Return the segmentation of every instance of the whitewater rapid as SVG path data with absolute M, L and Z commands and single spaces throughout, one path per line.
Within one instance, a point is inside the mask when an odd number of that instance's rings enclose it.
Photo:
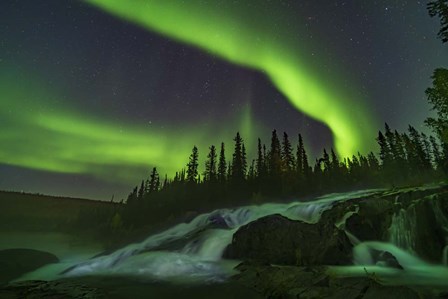
M 232 241 L 233 234 L 242 226 L 267 215 L 280 214 L 292 220 L 298 220 L 313 224 L 318 222 L 323 212 L 332 208 L 336 203 L 354 199 L 362 200 L 376 194 L 381 194 L 385 190 L 374 189 L 346 193 L 330 194 L 308 202 L 276 203 L 240 207 L 232 209 L 221 209 L 197 216 L 191 222 L 178 224 L 162 232 L 150 236 L 140 243 L 131 244 L 112 253 L 86 260 L 74 260 L 44 267 L 26 275 L 20 279 L 55 279 L 59 278 L 92 275 L 116 275 L 135 276 L 143 279 L 179 282 L 215 282 L 224 281 L 235 272 L 234 267 L 240 261 L 230 261 L 221 259 L 225 249 Z M 415 224 L 411 209 L 407 211 L 402 210 L 393 216 L 389 231 L 390 239 L 388 243 L 380 242 L 361 242 L 347 230 L 347 235 L 354 245 L 353 256 L 354 265 L 330 267 L 330 271 L 342 277 L 375 275 L 384 280 L 386 284 L 434 285 L 448 288 L 448 268 L 444 265 L 431 265 L 418 258 L 412 250 L 412 231 Z M 375 258 L 375 251 L 390 252 L 404 269 L 388 268 Z M 355 209 L 344 216 L 336 225 L 343 228 L 347 217 L 359 210 Z M 441 223 L 448 228 L 448 221 L 442 213 L 437 214 L 435 206 L 435 212 Z

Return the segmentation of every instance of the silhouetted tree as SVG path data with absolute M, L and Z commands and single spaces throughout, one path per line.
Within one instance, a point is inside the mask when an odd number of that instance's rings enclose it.
M 135 188 L 133 190 L 128 196 L 126 203 L 131 205 L 136 203 L 138 199 L 138 186 L 135 186 Z
M 257 159 L 256 162 L 256 173 L 259 178 L 263 177 L 265 174 L 265 164 L 262 146 L 260 137 L 259 139 L 258 137 Z
M 225 146 L 223 142 L 222 141 L 221 146 L 219 159 L 218 166 L 218 180 L 222 183 L 226 181 L 227 169 L 225 154 Z
M 231 176 L 233 181 L 235 181 L 239 182 L 243 181 L 245 177 L 245 173 L 247 165 L 247 161 L 245 161 L 245 150 L 243 142 L 243 140 L 238 132 L 234 138 L 235 144 L 232 163 L 232 169 Z
M 159 175 L 157 171 L 156 167 L 154 167 L 151 173 L 149 182 L 149 187 L 148 194 L 158 191 L 160 186 Z
M 440 18 L 440 24 L 441 28 L 438 33 L 438 37 L 442 40 L 443 43 L 448 42 L 448 0 L 437 0 L 433 1 L 430 1 L 427 5 L 428 10 L 431 17 L 435 17 L 436 16 Z
M 443 170 L 443 160 L 439 145 L 436 140 L 433 136 L 430 136 L 430 141 L 432 154 L 433 158 L 433 162 L 437 170 Z
M 283 134 L 282 149 L 281 153 L 282 163 L 283 168 L 282 166 L 283 171 L 288 172 L 292 172 L 293 168 L 294 170 L 295 164 L 294 157 L 292 151 L 292 147 L 287 134 L 285 131 Z
M 191 183 L 196 183 L 198 178 L 198 150 L 196 146 L 194 146 L 192 150 L 192 154 L 190 155 L 189 162 L 187 165 L 187 181 Z
M 439 68 L 435 70 L 432 76 L 432 87 L 428 88 L 425 92 L 427 96 L 429 102 L 432 107 L 432 110 L 436 111 L 437 118 L 430 117 L 426 119 L 425 123 L 437 134 L 443 143 L 448 143 L 448 69 Z
M 138 199 L 140 200 L 144 197 L 145 193 L 144 179 L 143 181 L 142 179 L 141 185 L 138 192 Z
M 209 155 L 208 153 L 205 167 L 204 180 L 207 181 L 211 181 L 213 182 L 217 180 L 217 158 L 216 149 L 214 145 L 213 144 L 210 148 Z
M 269 172 L 271 177 L 279 177 L 281 173 L 282 162 L 281 157 L 281 151 L 280 142 L 277 135 L 276 131 L 275 129 L 272 133 L 271 144 L 269 155 Z

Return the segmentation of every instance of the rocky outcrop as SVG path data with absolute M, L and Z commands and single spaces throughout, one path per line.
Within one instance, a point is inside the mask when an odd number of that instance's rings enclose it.
M 358 198 L 336 203 L 333 208 L 325 211 L 317 224 L 310 224 L 291 220 L 280 215 L 272 215 L 264 217 L 241 227 L 234 235 L 232 242 L 225 251 L 224 258 L 251 260 L 275 264 L 292 265 L 328 265 L 351 264 L 351 244 L 343 231 L 348 232 L 360 241 L 379 241 L 386 242 L 397 241 L 395 245 L 414 252 L 420 257 L 430 262 L 440 263 L 442 259 L 442 252 L 448 241 L 448 191 L 446 186 L 440 186 L 388 191 L 365 198 Z M 400 216 L 404 218 L 406 223 L 400 223 Z
M 255 290 L 266 298 L 297 298 L 314 299 L 335 298 L 346 299 L 350 298 L 365 299 L 372 299 L 376 298 L 389 299 L 402 299 L 432 298 L 438 298 L 430 294 L 421 294 L 409 288 L 401 286 L 384 286 L 379 283 L 374 276 L 368 276 L 356 278 L 337 278 L 328 274 L 326 267 L 303 267 L 260 265 L 244 263 L 236 267 L 241 273 L 232 278 L 244 285 Z
M 19 277 L 24 274 L 51 263 L 56 263 L 59 261 L 57 257 L 50 253 L 42 251 L 30 249 L 8 249 L 4 250 L 0 250 L 0 284 L 5 283 L 9 281 Z
M 287 265 L 339 265 L 351 263 L 351 256 L 352 246 L 344 231 L 340 230 L 333 225 L 327 223 L 323 220 L 317 224 L 310 224 L 298 221 L 293 221 L 280 215 L 271 215 L 259 219 L 242 227 L 234 234 L 232 242 L 224 253 L 224 257 L 232 259 L 242 259 L 255 260 L 268 263 Z
M 225 257 L 244 260 L 237 268 L 241 273 L 232 278 L 268 298 L 384 298 L 443 298 L 433 293 L 420 293 L 405 286 L 384 286 L 376 275 L 366 273 L 366 277 L 348 278 L 339 278 L 329 275 L 324 265 L 352 264 L 351 242 L 375 241 L 390 242 L 408 251 L 429 262 L 441 263 L 443 250 L 448 244 L 448 190 L 446 186 L 437 186 L 387 191 L 365 198 L 359 198 L 338 202 L 331 209 L 324 211 L 318 224 L 309 224 L 298 221 L 293 221 L 280 215 L 267 216 L 243 226 L 235 233 L 231 245 L 226 249 Z M 372 259 L 379 265 L 400 270 L 404 269 L 389 251 L 371 250 Z M 349 242 L 345 232 L 354 236 Z

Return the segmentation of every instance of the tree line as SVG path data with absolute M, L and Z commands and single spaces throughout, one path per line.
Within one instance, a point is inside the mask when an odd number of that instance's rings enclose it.
M 206 153 L 204 171 L 200 173 L 199 156 L 199 149 L 194 145 L 185 168 L 180 170 L 171 178 L 165 175 L 162 180 L 155 166 L 148 177 L 135 187 L 127 199 L 128 221 L 143 224 L 161 217 L 177 217 L 180 213 L 188 211 L 196 212 L 213 208 L 301 197 L 315 194 L 366 188 L 420 184 L 443 178 L 447 169 L 448 147 L 443 141 L 419 132 L 411 125 L 406 132 L 399 133 L 385 124 L 385 130 L 378 132 L 377 140 L 379 147 L 378 157 L 373 151 L 365 155 L 359 153 L 341 160 L 332 148 L 328 150 L 323 149 L 321 156 L 310 162 L 302 135 L 298 133 L 295 146 L 285 131 L 280 137 L 276 130 L 272 131 L 270 141 L 267 146 L 259 137 L 256 155 L 252 160 L 248 158 L 245 143 L 240 133 L 236 133 L 230 151 L 224 142 L 218 147 L 211 145 Z

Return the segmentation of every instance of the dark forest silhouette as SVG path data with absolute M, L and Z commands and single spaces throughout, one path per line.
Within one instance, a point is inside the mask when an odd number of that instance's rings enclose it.
M 219 155 L 216 146 L 211 145 L 206 153 L 205 169 L 203 173 L 199 173 L 199 149 L 194 146 L 185 168 L 178 171 L 172 179 L 165 176 L 162 183 L 155 166 L 148 179 L 143 181 L 129 194 L 124 214 L 124 223 L 133 226 L 162 222 L 168 218 L 179 217 L 189 211 L 193 214 L 215 208 L 230 207 L 243 204 L 257 204 L 294 198 L 304 198 L 308 195 L 345 191 L 363 188 L 389 187 L 424 184 L 444 178 L 447 168 L 448 146 L 441 138 L 429 137 L 410 126 L 407 132 L 400 133 L 385 124 L 385 130 L 378 133 L 377 141 L 379 146 L 378 156 L 372 152 L 365 155 L 360 153 L 340 160 L 333 149 L 323 151 L 319 158 L 310 163 L 303 138 L 299 133 L 295 138 L 298 144 L 294 145 L 285 131 L 281 136 L 274 130 L 267 146 L 259 138 L 255 159 L 247 158 L 245 143 L 240 133 L 236 133 L 231 147 L 221 142 Z

